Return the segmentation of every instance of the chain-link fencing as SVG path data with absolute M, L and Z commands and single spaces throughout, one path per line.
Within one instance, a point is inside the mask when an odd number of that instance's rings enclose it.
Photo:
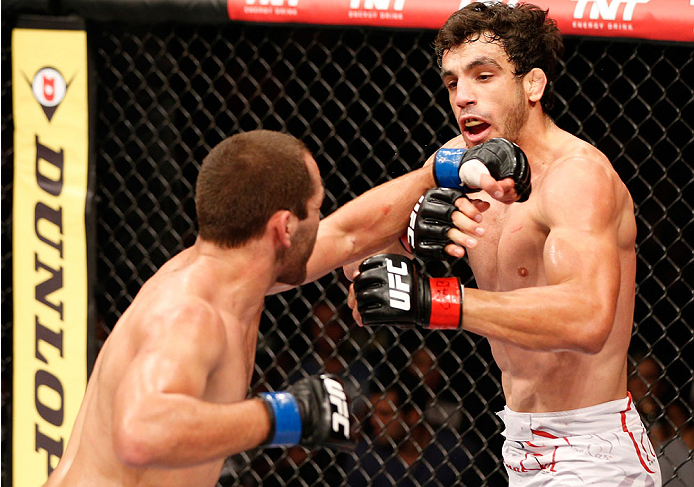
M 120 23 L 91 23 L 88 32 L 97 82 L 97 302 L 99 322 L 96 338 L 101 344 L 144 282 L 169 258 L 195 241 L 193 190 L 199 164 L 210 149 L 228 135 L 261 127 L 290 133 L 307 143 L 319 165 L 326 188 L 323 216 L 375 185 L 419 167 L 439 146 L 457 133 L 431 48 L 435 32 L 240 25 L 203 26 L 169 25 L 131 26 Z M 279 390 L 302 377 L 324 370 L 344 377 L 361 425 L 361 444 L 356 454 L 296 448 L 252 451 L 228 459 L 219 485 L 241 485 L 395 485 L 394 479 L 406 472 L 410 485 L 506 485 L 507 479 L 501 459 L 501 424 L 494 412 L 504 407 L 499 374 L 485 339 L 467 333 L 356 327 L 346 304 L 348 282 L 339 269 L 312 284 L 268 298 L 261 325 L 252 391 Z M 630 363 L 630 388 L 659 449 L 665 485 L 680 485 L 676 475 L 691 464 L 693 422 L 692 385 L 694 326 L 690 318 L 693 298 L 692 201 L 694 103 L 694 63 L 691 46 L 569 38 L 556 87 L 558 97 L 553 116 L 559 126 L 594 144 L 608 156 L 635 199 L 638 232 L 637 300 Z M 8 479 L 10 457 L 12 301 L 11 259 L 12 131 L 9 21 L 3 23 L 2 72 L 2 356 L 3 480 Z M 425 270 L 434 276 L 457 275 L 474 285 L 465 259 L 428 263 Z

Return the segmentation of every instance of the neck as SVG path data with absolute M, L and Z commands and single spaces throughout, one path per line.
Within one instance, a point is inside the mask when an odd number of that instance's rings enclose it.
M 219 301 L 221 306 L 235 308 L 237 313 L 243 313 L 247 309 L 251 315 L 255 309 L 262 306 L 266 292 L 274 283 L 276 279 L 276 270 L 274 264 L 274 249 L 269 247 L 264 240 L 254 240 L 247 244 L 236 248 L 223 248 L 211 242 L 198 238 L 194 245 L 189 249 L 191 261 L 201 266 L 210 284 L 210 288 Z
M 560 130 L 554 123 L 552 119 L 542 111 L 532 112 L 516 143 L 525 153 L 533 170 L 540 169 L 543 164 L 552 158 L 547 156 L 551 153 L 551 142 L 556 132 Z

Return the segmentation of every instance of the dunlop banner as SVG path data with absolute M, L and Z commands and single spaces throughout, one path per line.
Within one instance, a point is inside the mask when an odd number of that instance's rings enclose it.
M 65 448 L 86 387 L 88 371 L 89 296 L 88 273 L 88 230 L 90 137 L 87 50 L 87 37 L 80 20 L 56 21 L 37 18 L 20 22 L 12 35 L 12 79 L 14 123 L 13 252 L 14 353 L 13 358 L 13 426 L 12 430 L 13 484 L 18 487 L 42 485 L 59 461 Z

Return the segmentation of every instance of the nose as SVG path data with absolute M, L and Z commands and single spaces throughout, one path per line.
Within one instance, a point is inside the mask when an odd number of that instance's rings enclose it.
M 473 90 L 471 89 L 470 85 L 466 83 L 461 80 L 458 80 L 456 87 L 455 97 L 454 101 L 455 105 L 462 108 L 476 103 L 476 97 Z

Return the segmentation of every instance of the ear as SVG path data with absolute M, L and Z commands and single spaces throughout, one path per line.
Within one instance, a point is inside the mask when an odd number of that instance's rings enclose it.
M 291 246 L 292 238 L 296 230 L 299 219 L 288 210 L 278 210 L 269 220 L 266 227 L 266 232 L 270 233 L 274 241 L 279 245 L 287 248 Z
M 529 101 L 534 102 L 539 102 L 543 95 L 547 84 L 547 77 L 543 70 L 539 68 L 534 68 L 526 74 L 524 78 L 524 85 Z

